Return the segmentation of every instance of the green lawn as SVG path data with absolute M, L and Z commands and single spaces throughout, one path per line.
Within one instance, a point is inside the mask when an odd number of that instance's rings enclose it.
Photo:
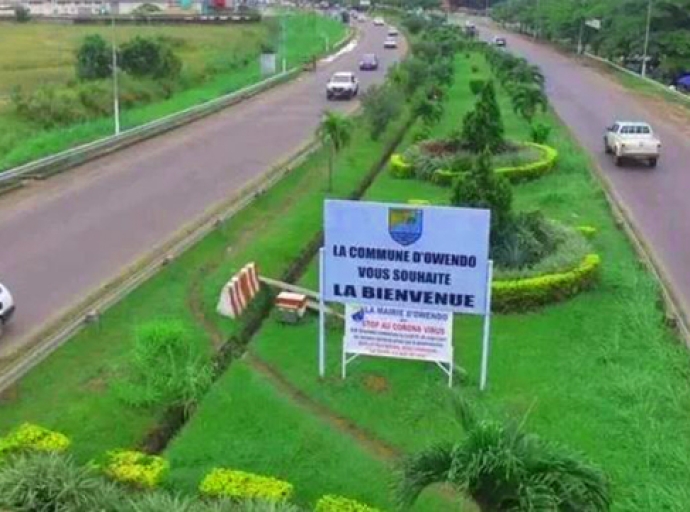
M 588 161 L 552 116 L 546 117 L 556 131 L 553 143 L 562 154 L 558 170 L 543 179 L 514 187 L 518 207 L 526 209 L 540 208 L 553 218 L 570 225 L 594 225 L 600 231 L 593 243 L 605 263 L 598 288 L 564 303 L 523 315 L 494 316 L 488 392 L 481 395 L 477 390 L 480 350 L 480 324 L 475 318 L 455 318 L 456 361 L 467 371 L 468 381 L 458 388 L 475 400 L 488 414 L 500 417 L 526 417 L 527 428 L 578 451 L 606 470 L 614 483 L 615 511 L 686 510 L 690 494 L 686 482 L 690 465 L 690 394 L 687 382 L 688 355 L 676 338 L 662 326 L 663 315 L 657 308 L 658 291 L 650 276 L 641 269 L 626 237 L 615 226 L 598 183 L 591 178 Z M 458 430 L 452 418 L 444 376 L 434 365 L 370 358 L 353 362 L 347 381 L 339 380 L 342 326 L 332 325 L 328 333 L 328 378 L 322 383 L 316 377 L 317 319 L 311 318 L 301 326 L 286 328 L 273 321 L 266 324 L 252 345 L 252 350 L 287 377 L 299 390 L 382 439 L 410 451 L 453 437 Z M 383 173 L 368 191 L 367 199 L 403 202 L 411 198 L 447 203 L 449 191 L 428 184 L 396 180 Z M 470 104 L 467 82 L 471 77 L 467 63 L 461 61 L 456 84 L 438 134 L 449 132 Z M 525 137 L 526 126 L 513 115 L 504 96 L 500 98 L 509 134 L 517 138 Z M 303 281 L 308 287 L 316 288 L 316 267 L 312 266 Z
M 15 85 L 30 90 L 41 84 L 65 84 L 74 77 L 74 52 L 83 36 L 94 33 L 101 33 L 110 41 L 110 28 L 106 26 L 56 25 L 41 23 L 22 24 L 0 23 L 0 46 L 19 50 L 0 54 L 0 171 L 113 133 L 113 121 L 109 117 L 57 129 L 41 129 L 17 117 L 6 97 Z M 229 93 L 261 80 L 258 58 L 261 43 L 272 38 L 266 23 L 256 24 L 220 26 L 120 26 L 116 31 L 118 41 L 123 42 L 137 35 L 165 36 L 177 42 L 176 51 L 183 60 L 182 76 L 188 86 L 169 99 L 122 111 L 121 124 L 123 129 L 131 128 Z M 334 43 L 346 35 L 346 27 L 338 21 L 313 14 L 302 13 L 285 17 L 286 58 L 288 67 L 299 65 L 311 56 L 325 51 L 325 35 Z M 231 69 L 232 62 L 238 62 L 248 58 L 248 63 Z

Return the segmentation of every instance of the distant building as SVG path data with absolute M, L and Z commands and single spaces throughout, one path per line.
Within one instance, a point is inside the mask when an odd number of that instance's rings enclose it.
M 15 6 L 20 5 L 28 8 L 32 16 L 67 16 L 72 17 L 114 13 L 124 15 L 130 14 L 141 6 L 146 4 L 156 6 L 163 12 L 175 11 L 202 12 L 203 2 L 198 0 L 189 1 L 184 0 L 61 0 L 0 0 L 0 15 L 13 12 Z

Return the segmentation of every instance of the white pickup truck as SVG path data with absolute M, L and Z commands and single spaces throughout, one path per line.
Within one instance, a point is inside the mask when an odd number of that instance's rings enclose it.
M 358 95 L 359 85 L 358 79 L 355 74 L 351 72 L 337 72 L 332 75 L 328 82 L 326 87 L 327 99 L 330 100 L 340 98 L 350 99 Z
M 604 137 L 604 148 L 606 153 L 614 155 L 614 161 L 617 166 L 621 166 L 625 159 L 632 159 L 646 161 L 650 167 L 656 167 L 660 154 L 661 142 L 654 134 L 650 125 L 642 122 L 628 122 L 618 121 L 606 129 L 606 133 Z

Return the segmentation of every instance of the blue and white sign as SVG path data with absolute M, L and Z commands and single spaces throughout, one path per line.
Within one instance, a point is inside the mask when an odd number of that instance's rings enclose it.
M 481 209 L 393 204 L 336 200 L 330 200 L 325 202 L 325 243 L 323 251 L 323 294 L 326 301 L 452 312 L 483 315 L 486 311 L 490 211 Z

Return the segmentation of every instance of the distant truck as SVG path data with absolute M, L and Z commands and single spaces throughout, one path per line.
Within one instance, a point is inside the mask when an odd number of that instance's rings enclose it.
M 661 144 L 660 140 L 656 137 L 650 125 L 643 122 L 618 121 L 607 128 L 604 137 L 604 149 L 607 154 L 613 154 L 615 165 L 621 166 L 626 159 L 631 160 L 646 161 L 650 167 L 656 167 L 660 154 Z

